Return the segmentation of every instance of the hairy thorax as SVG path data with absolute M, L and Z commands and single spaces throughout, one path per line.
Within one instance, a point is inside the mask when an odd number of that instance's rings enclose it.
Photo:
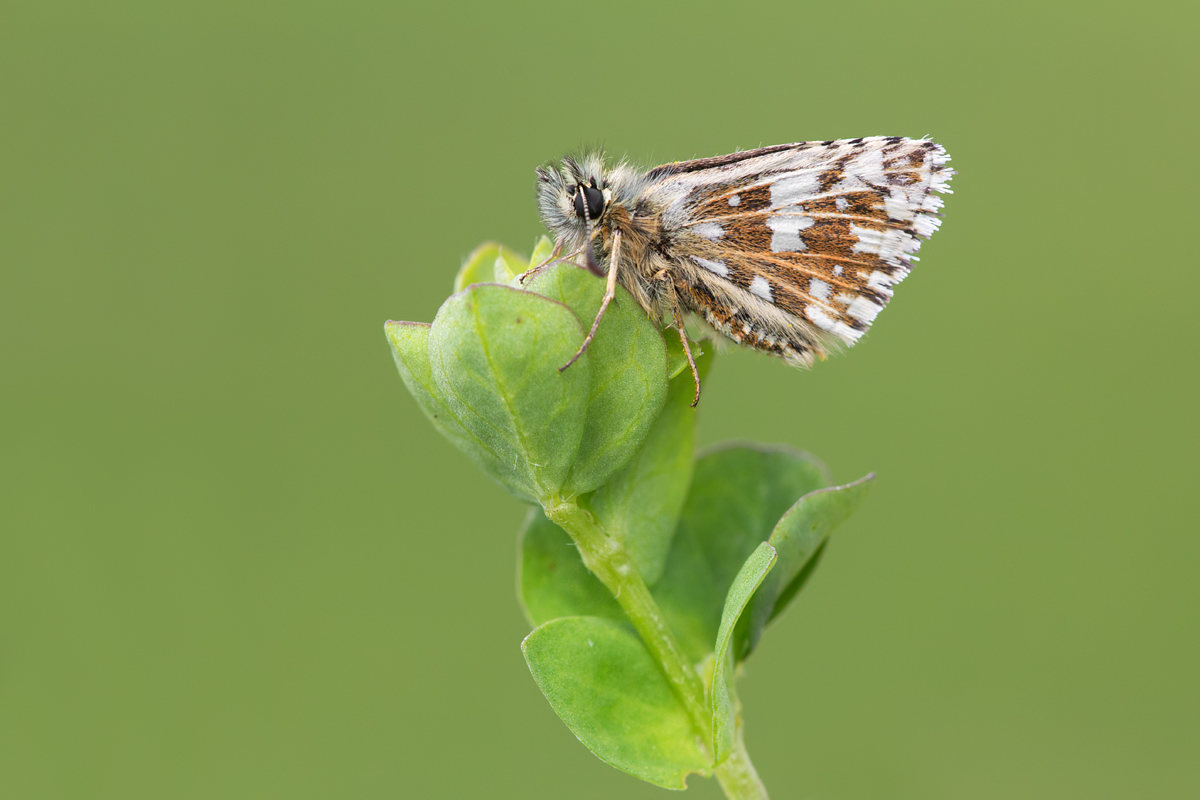
M 666 254 L 668 248 L 660 225 L 661 214 L 647 208 L 628 209 L 624 204 L 614 203 L 606 210 L 597 241 L 605 269 L 611 262 L 615 230 L 621 232 L 617 280 L 654 321 L 682 312 L 673 299 L 672 285 L 677 278 L 675 266 Z

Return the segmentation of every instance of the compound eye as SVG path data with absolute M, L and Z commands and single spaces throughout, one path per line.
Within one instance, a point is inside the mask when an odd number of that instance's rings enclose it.
M 604 207 L 604 195 L 600 190 L 591 186 L 581 185 L 576 187 L 574 199 L 574 209 L 577 216 L 583 219 L 585 200 L 588 216 L 594 220 L 600 216 Z

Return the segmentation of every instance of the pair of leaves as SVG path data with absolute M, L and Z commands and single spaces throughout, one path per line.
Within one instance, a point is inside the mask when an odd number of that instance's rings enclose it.
M 530 502 L 558 493 L 575 494 L 594 491 L 636 454 L 666 401 L 668 360 L 663 340 L 632 298 L 622 288 L 587 352 L 566 370 L 559 370 L 576 352 L 601 303 L 604 282 L 573 265 L 561 264 L 539 272 L 523 289 L 496 283 L 470 284 L 445 301 L 431 326 L 391 321 L 384 327 L 402 378 L 434 426 L 517 497 Z M 458 284 L 481 277 L 490 259 L 494 277 L 509 277 L 521 262 L 512 252 L 495 244 L 478 249 L 459 274 Z M 549 243 L 542 243 L 534 257 L 544 256 Z
M 696 664 L 711 659 L 712 740 L 702 747 L 693 728 L 660 747 L 633 747 L 621 732 L 627 718 L 649 726 L 656 720 L 687 719 L 660 671 L 641 671 L 654 660 L 624 623 L 624 614 L 603 585 L 585 568 L 569 537 L 534 508 L 521 535 L 521 600 L 535 630 L 523 645 L 533 674 L 560 716 L 583 743 L 603 760 L 642 779 L 670 788 L 683 788 L 687 773 L 706 771 L 727 756 L 735 741 L 738 706 L 732 678 L 736 666 L 758 642 L 764 627 L 788 605 L 810 575 L 829 534 L 864 498 L 871 476 L 844 487 L 830 487 L 825 467 L 808 455 L 791 450 L 740 445 L 717 449 L 699 458 L 662 576 L 651 590 L 682 644 Z M 561 651 L 605 665 L 603 671 L 586 668 L 557 670 L 545 662 Z M 600 640 L 590 634 L 598 626 L 623 631 L 619 655 L 596 651 Z M 650 678 L 659 685 L 653 705 L 641 694 L 618 702 L 623 688 Z M 608 698 L 602 707 L 591 702 L 596 691 Z M 582 657 L 579 640 L 593 642 Z M 602 679 L 602 689 L 580 684 Z M 637 662 L 639 672 L 621 665 Z

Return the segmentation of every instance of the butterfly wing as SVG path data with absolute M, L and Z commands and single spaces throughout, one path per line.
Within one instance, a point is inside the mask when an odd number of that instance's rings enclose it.
M 668 164 L 647 173 L 646 199 L 662 210 L 662 231 L 677 269 L 676 292 L 682 304 L 734 340 L 807 366 L 838 344 L 852 345 L 862 336 L 891 297 L 894 286 L 908 274 L 916 249 L 939 227 L 942 202 L 936 193 L 949 191 L 949 157 L 938 144 L 897 136 L 780 145 L 709 159 Z

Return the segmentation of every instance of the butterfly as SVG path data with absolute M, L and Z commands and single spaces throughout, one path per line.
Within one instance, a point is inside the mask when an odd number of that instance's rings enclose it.
M 601 151 L 564 159 L 537 169 L 539 214 L 556 241 L 554 255 L 544 265 L 583 256 L 586 267 L 607 280 L 604 301 L 583 344 L 564 370 L 587 349 L 620 283 L 653 320 L 666 321 L 679 332 L 696 382 L 695 406 L 701 387 L 684 326 L 692 314 L 731 340 L 806 368 L 835 348 L 856 344 L 891 297 L 894 288 L 909 272 L 919 247 L 941 224 L 942 193 L 950 193 L 949 155 L 935 142 L 896 136 L 775 145 L 712 158 L 669 163 L 644 172 L 623 162 L 610 167 Z

